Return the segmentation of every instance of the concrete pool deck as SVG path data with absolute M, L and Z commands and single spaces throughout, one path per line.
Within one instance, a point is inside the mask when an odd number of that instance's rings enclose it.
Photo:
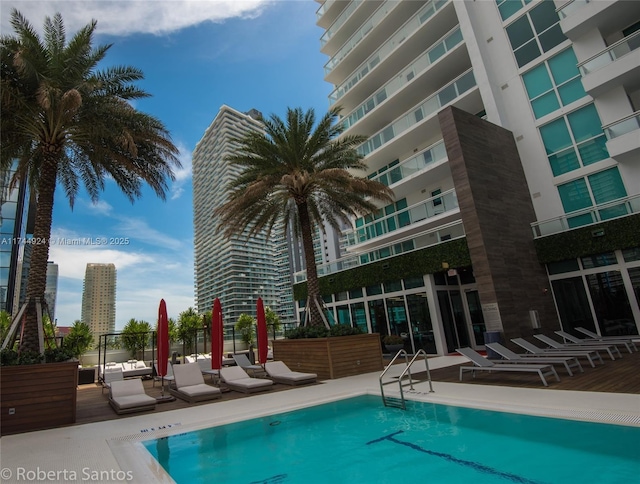
M 219 402 L 182 409 L 41 431 L 5 436 L 0 439 L 1 470 L 0 479 L 3 483 L 36 482 L 128 482 L 146 484 L 150 482 L 172 482 L 158 467 L 157 463 L 140 451 L 140 441 L 292 410 L 335 400 L 366 394 L 380 395 L 379 376 L 379 372 L 328 381 L 315 385 L 270 393 L 256 394 L 251 397 Z M 517 413 L 619 424 L 640 427 L 640 395 L 614 393 L 555 390 L 440 382 L 433 382 L 434 393 L 430 393 L 426 381 L 414 385 L 413 391 L 405 387 L 405 395 L 408 399 Z M 431 370 L 468 361 L 460 356 L 445 356 L 428 359 Z M 397 385 L 387 385 L 384 392 L 391 396 L 399 396 Z M 424 362 L 417 362 L 416 372 L 424 369 Z M 389 371 L 400 373 L 402 366 Z

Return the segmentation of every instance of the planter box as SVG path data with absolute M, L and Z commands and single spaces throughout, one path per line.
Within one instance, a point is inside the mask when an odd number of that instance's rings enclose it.
M 358 335 L 322 338 L 296 339 L 282 339 L 272 341 L 274 359 L 283 361 L 293 371 L 316 373 L 319 380 L 332 379 L 383 370 L 383 360 L 379 333 Z
M 0 431 L 2 435 L 56 427 L 76 422 L 76 402 L 78 378 L 78 361 L 73 362 L 51 363 L 32 365 L 8 366 L 0 367 L 0 386 L 1 404 Z

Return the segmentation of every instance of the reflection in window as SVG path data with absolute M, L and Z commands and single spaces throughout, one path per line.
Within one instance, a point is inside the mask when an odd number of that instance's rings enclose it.
M 364 333 L 368 332 L 366 316 L 365 307 L 363 302 L 351 304 L 351 315 L 354 327 L 359 327 Z
M 575 277 L 571 278 L 552 281 L 552 287 L 563 329 L 568 332 L 572 332 L 577 327 L 583 327 L 592 331 L 596 330 L 589 307 L 589 304 L 583 281 L 581 277 Z
M 628 297 L 623 282 L 620 271 L 609 271 L 609 272 L 587 275 L 586 278 L 596 315 L 600 328 L 600 334 L 607 336 L 637 334 L 637 330 Z

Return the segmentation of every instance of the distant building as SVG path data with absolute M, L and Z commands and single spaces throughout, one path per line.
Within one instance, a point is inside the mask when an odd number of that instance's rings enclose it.
M 193 189 L 195 248 L 195 288 L 198 312 L 202 313 L 211 309 L 214 298 L 218 297 L 222 304 L 225 325 L 233 325 L 242 313 L 254 315 L 258 296 L 286 322 L 293 321 L 294 309 L 292 291 L 292 273 L 288 249 L 295 253 L 295 246 L 289 246 L 281 228 L 275 227 L 268 239 L 263 232 L 251 237 L 236 236 L 226 239 L 223 235 L 224 227 L 219 227 L 212 215 L 213 211 L 225 202 L 227 194 L 226 185 L 238 175 L 238 168 L 227 163 L 224 158 L 234 150 L 233 138 L 240 137 L 251 130 L 262 131 L 261 114 L 255 110 L 244 113 L 223 105 L 193 152 Z
M 58 279 L 58 265 L 51 261 L 48 261 L 46 279 L 45 295 L 44 296 L 48 309 L 51 322 L 55 322 L 55 308 L 57 295 Z
M 100 335 L 115 332 L 116 292 L 116 269 L 114 264 L 88 263 L 86 268 L 83 291 L 81 320 L 88 325 L 97 343 Z

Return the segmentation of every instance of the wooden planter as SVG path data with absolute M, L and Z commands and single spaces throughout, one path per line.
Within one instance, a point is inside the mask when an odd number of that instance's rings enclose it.
M 0 368 L 0 386 L 1 404 L 0 431 L 2 435 L 51 428 L 76 423 L 76 402 L 78 378 L 78 361 L 73 362 L 49 363 L 32 365 L 6 366 Z
M 383 370 L 383 360 L 379 333 L 347 336 L 322 338 L 290 339 L 272 340 L 274 359 L 283 361 L 291 370 L 295 371 L 316 373 L 319 380 L 332 379 Z

